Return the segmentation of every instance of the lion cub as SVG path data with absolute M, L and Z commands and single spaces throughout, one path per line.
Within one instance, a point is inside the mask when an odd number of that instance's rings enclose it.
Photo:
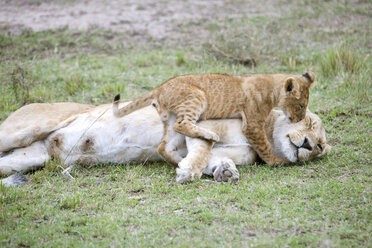
M 279 107 L 295 122 L 302 120 L 305 116 L 309 98 L 309 89 L 314 85 L 315 77 L 313 73 L 309 72 L 301 76 L 286 74 L 256 74 L 241 76 L 235 76 L 220 74 L 203 74 L 178 76 L 167 81 L 145 95 L 125 106 L 119 109 L 120 94 L 114 97 L 113 112 L 116 117 L 121 117 L 129 114 L 134 111 L 151 104 L 156 108 L 164 125 L 164 131 L 161 143 L 158 148 L 158 152 L 169 162 L 176 165 L 183 159 L 177 152 L 177 147 L 183 140 L 181 134 L 194 138 L 202 138 L 216 143 L 219 139 L 218 135 L 209 130 L 196 125 L 197 120 L 212 119 L 220 119 L 243 116 L 242 130 L 249 142 L 265 162 L 271 165 L 288 162 L 276 156 L 271 148 L 266 136 L 264 129 L 265 120 L 274 107 Z

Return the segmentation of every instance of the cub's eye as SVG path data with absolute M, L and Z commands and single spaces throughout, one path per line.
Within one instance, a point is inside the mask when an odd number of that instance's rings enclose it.
M 299 105 L 300 109 L 303 109 L 305 107 L 303 106 L 305 105 L 301 104 Z
M 321 151 L 323 149 L 321 145 L 322 144 L 317 144 L 317 146 Z

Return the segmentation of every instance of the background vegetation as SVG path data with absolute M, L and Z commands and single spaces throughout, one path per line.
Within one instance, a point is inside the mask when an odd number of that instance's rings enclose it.
M 372 15 L 372 4 L 368 1 L 278 1 L 285 11 L 277 15 L 271 5 L 260 15 L 184 22 L 179 30 L 194 30 L 168 40 L 134 39 L 129 33 L 98 28 L 79 30 L 66 28 L 37 31 L 24 30 L 13 34 L 11 25 L 0 26 L 0 121 L 4 120 L 10 113 L 25 104 L 36 102 L 74 101 L 83 103 L 98 104 L 110 102 L 119 91 L 125 99 L 132 100 L 171 77 L 182 74 L 211 72 L 235 74 L 283 72 L 303 74 L 306 70 L 313 70 L 317 77 L 317 85 L 311 92 L 310 110 L 321 116 L 333 149 L 330 155 L 313 161 L 272 169 L 263 164 L 240 167 L 241 180 L 237 185 L 210 183 L 211 177 L 185 185 L 175 183 L 175 169 L 164 163 L 149 163 L 137 165 L 103 165 L 93 168 L 80 168 L 73 172 L 74 182 L 62 176 L 56 161 L 49 162 L 45 169 L 29 175 L 30 183 L 22 187 L 6 188 L 0 185 L 0 247 L 81 246 L 150 246 L 205 247 L 226 246 L 295 247 L 300 246 L 323 247 L 371 247 L 372 220 L 371 203 L 372 180 L 371 149 Z M 226 1 L 226 6 L 234 6 L 242 1 Z M 40 4 L 45 1 L 30 1 L 30 4 Z

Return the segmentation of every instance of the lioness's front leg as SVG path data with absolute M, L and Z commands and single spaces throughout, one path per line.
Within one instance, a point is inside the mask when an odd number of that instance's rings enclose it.
M 264 120 L 251 120 L 247 121 L 247 114 L 245 111 L 242 115 L 242 131 L 248 140 L 263 161 L 272 166 L 278 164 L 290 163 L 289 161 L 281 158 L 276 155 L 273 151 L 269 142 L 268 142 L 266 134 L 264 128 Z

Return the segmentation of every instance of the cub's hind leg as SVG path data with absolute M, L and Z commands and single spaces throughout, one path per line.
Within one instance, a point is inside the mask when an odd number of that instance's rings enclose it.
M 169 163 L 178 166 L 178 163 L 182 160 L 182 156 L 178 153 L 178 148 L 184 141 L 185 137 L 178 133 L 173 130 L 173 126 L 176 121 L 176 115 L 169 111 L 159 113 L 163 123 L 164 130 L 163 135 L 161 142 L 158 147 L 158 153 Z
M 219 136 L 212 131 L 195 125 L 199 118 L 205 110 L 207 106 L 207 101 L 205 97 L 204 92 L 200 91 L 201 92 L 193 92 L 188 99 L 179 105 L 174 109 L 177 114 L 177 119 L 173 127 L 175 131 L 186 136 L 193 138 L 200 138 L 214 142 L 219 142 Z

